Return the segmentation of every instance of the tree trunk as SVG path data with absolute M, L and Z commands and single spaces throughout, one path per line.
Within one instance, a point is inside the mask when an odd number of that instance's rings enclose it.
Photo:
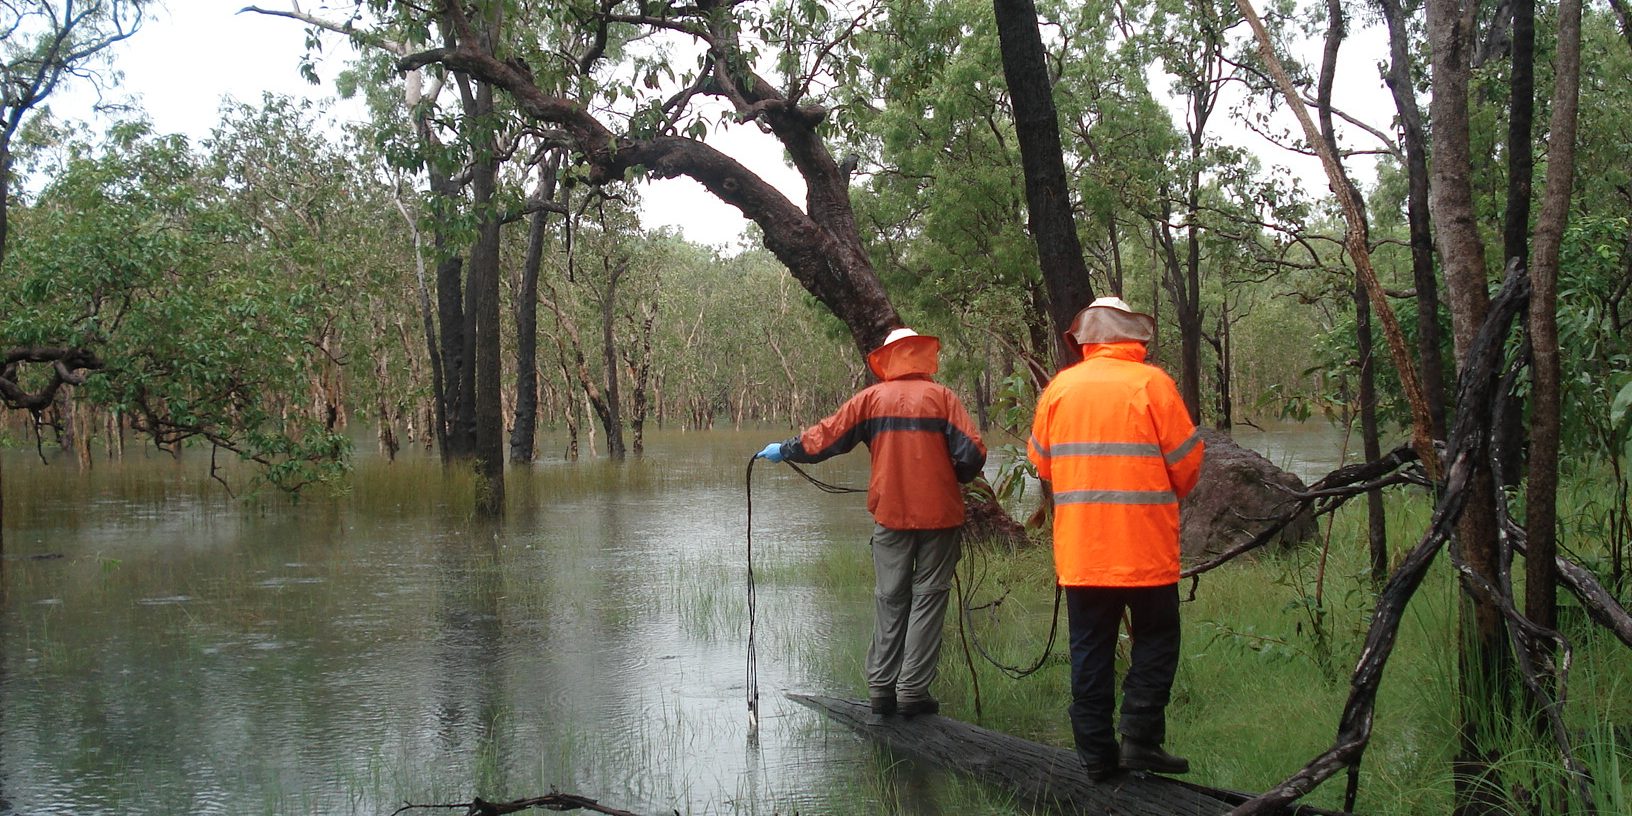
M 472 176 L 473 209 L 478 217 L 477 237 L 470 254 L 470 267 L 467 279 L 470 312 L 465 337 L 474 340 L 473 370 L 476 472 L 478 476 L 476 506 L 479 513 L 488 516 L 502 515 L 504 503 L 503 410 L 501 400 L 501 374 L 499 278 L 501 216 L 494 202 L 499 164 L 492 133 L 482 134 L 475 149 L 477 157 Z M 471 92 L 462 81 L 461 90 L 467 101 L 467 113 L 478 120 L 490 116 L 493 110 L 493 85 L 480 81 Z
M 515 319 L 517 332 L 516 377 L 517 398 L 510 442 L 510 457 L 512 462 L 532 462 L 535 458 L 538 409 L 537 322 L 538 281 L 547 234 L 548 212 L 542 209 L 532 215 L 529 227 L 528 247 L 524 258 L 522 279 L 515 303 Z M 556 159 L 552 158 L 541 163 L 538 197 L 541 201 L 554 200 L 557 184 Z
M 1504 264 L 1517 260 L 1527 270 L 1529 265 L 1529 235 L 1534 163 L 1533 157 L 1535 8 L 1534 0 L 1511 0 L 1511 46 L 1510 101 L 1506 149 L 1507 169 L 1506 209 L 1504 216 Z M 1507 448 L 1508 454 L 1496 463 L 1499 481 L 1505 486 L 1517 486 L 1522 478 L 1525 445 L 1519 443 Z M 1525 417 L 1522 411 L 1510 411 L 1505 416 L 1504 437 L 1522 441 L 1525 431 Z
M 1532 183 L 1534 168 L 1532 136 L 1534 115 L 1534 33 L 1535 0 L 1510 0 L 1512 15 L 1512 42 L 1509 117 L 1507 139 L 1507 183 L 1504 228 L 1504 263 L 1516 259 L 1527 268 L 1529 264 L 1528 238 Z
M 625 351 L 624 358 L 631 375 L 632 401 L 630 420 L 632 440 L 632 453 L 638 457 L 644 454 L 644 427 L 651 402 L 649 385 L 652 360 L 652 341 L 658 309 L 657 302 L 658 294 L 654 291 L 651 301 L 642 304 L 642 320 L 638 327 L 635 339 Z
M 1358 406 L 1365 462 L 1377 461 L 1381 456 L 1376 406 L 1375 368 L 1371 322 L 1370 294 L 1361 275 L 1356 273 L 1354 291 L 1357 358 L 1358 362 Z M 1340 0 L 1326 0 L 1328 23 L 1317 90 L 1317 103 L 1321 132 L 1328 145 L 1334 147 L 1337 143 L 1331 103 L 1339 52 L 1346 35 L 1346 20 Z M 1381 489 L 1375 489 L 1367 493 L 1368 546 L 1372 582 L 1380 586 L 1388 579 L 1386 520 Z M 1349 198 L 1354 209 L 1364 215 L 1364 197 L 1346 176 L 1342 193 Z M 1367 230 L 1369 245 L 1369 226 L 1362 218 L 1362 228 Z
M 1416 300 L 1418 365 L 1430 414 L 1433 438 L 1443 440 L 1446 432 L 1444 372 L 1441 357 L 1438 285 L 1434 267 L 1434 246 L 1430 216 L 1426 129 L 1416 98 L 1407 20 L 1399 0 L 1377 0 L 1388 26 L 1391 55 L 1386 83 L 1392 92 L 1400 118 L 1408 175 L 1407 212 Z
M 464 281 L 463 258 L 450 250 L 445 228 L 440 222 L 435 229 L 434 241 L 439 259 L 437 270 L 438 318 L 441 330 L 441 367 L 445 378 L 445 405 L 439 412 L 446 422 L 446 428 L 439 436 L 445 437 L 447 443 L 443 455 L 443 461 L 468 458 L 475 453 L 473 403 L 466 390 L 473 391 L 473 384 L 466 378 L 471 369 L 466 354 L 466 322 L 463 291 Z
M 1430 198 L 1438 245 L 1445 270 L 1459 373 L 1467 364 L 1467 353 L 1489 306 L 1484 249 L 1479 231 L 1471 185 L 1472 167 L 1468 97 L 1477 3 L 1458 0 L 1428 0 L 1426 7 L 1432 71 L 1432 168 Z M 1497 608 L 1467 598 L 1461 610 L 1459 751 L 1453 767 L 1457 816 L 1501 813 L 1501 807 L 1489 791 L 1500 784 L 1486 779 L 1497 751 L 1489 725 L 1510 712 L 1506 626 Z M 1468 505 L 1458 520 L 1456 544 L 1469 568 L 1494 585 L 1499 571 L 1492 474 L 1484 451 L 1475 452 Z
M 1579 0 L 1564 0 L 1559 7 L 1558 39 L 1554 70 L 1555 84 L 1549 132 L 1545 195 L 1535 231 L 1534 261 L 1530 268 L 1532 291 L 1529 314 L 1529 327 L 1533 359 L 1526 531 L 1529 549 L 1526 558 L 1526 616 L 1542 627 L 1556 628 L 1557 491 L 1561 418 L 1560 413 L 1561 371 L 1556 311 L 1560 245 L 1568 217 L 1573 180 L 1579 94 L 1582 7 Z
M 1056 363 L 1063 368 L 1081 357 L 1077 345 L 1064 341 L 1064 335 L 1076 313 L 1093 301 L 1093 291 L 1073 217 L 1056 110 L 1034 3 L 1030 0 L 993 0 L 1005 77 L 1012 101 L 1027 198 L 1029 228 L 1038 251 L 1039 264 L 1048 294 L 1048 306 Z
M 1186 199 L 1186 242 L 1187 252 L 1183 268 L 1183 281 L 1174 285 L 1175 309 L 1180 331 L 1180 392 L 1189 411 L 1192 424 L 1201 423 L 1200 360 L 1202 317 L 1200 298 L 1200 236 L 1199 232 L 1201 176 L 1199 171 L 1202 131 L 1209 108 L 1201 102 L 1205 95 L 1198 90 L 1193 92 L 1193 128 L 1190 135 L 1192 171 L 1187 182 Z
M 618 357 L 614 333 L 615 311 L 618 285 L 628 266 L 627 259 L 611 262 L 603 258 L 603 267 L 607 274 L 607 287 L 601 302 L 601 347 L 605 386 L 604 408 L 601 412 L 604 428 L 606 432 L 608 455 L 615 460 L 625 459 L 626 451 L 622 428 L 621 397 Z
M 427 428 L 427 441 L 434 439 L 445 464 L 450 457 L 447 410 L 448 406 L 443 367 L 443 358 L 437 335 L 436 316 L 432 309 L 427 281 L 422 234 L 417 221 L 400 197 L 400 186 L 394 193 L 394 201 L 410 231 L 414 243 L 416 277 L 425 346 L 431 370 L 432 400 L 434 415 L 434 428 Z M 413 367 L 413 352 L 404 336 L 404 352 Z M 433 175 L 433 191 L 438 187 Z M 440 272 L 439 268 L 439 294 L 440 290 Z

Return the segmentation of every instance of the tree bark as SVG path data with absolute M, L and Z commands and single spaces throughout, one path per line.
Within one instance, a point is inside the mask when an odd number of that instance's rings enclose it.
M 1549 131 L 1546 188 L 1535 232 L 1534 257 L 1530 270 L 1532 290 L 1529 318 L 1532 359 L 1531 431 L 1527 494 L 1526 616 L 1540 626 L 1556 629 L 1557 494 L 1560 438 L 1561 365 L 1556 310 L 1561 238 L 1567 223 L 1573 183 L 1579 93 L 1582 7 L 1579 0 L 1563 0 L 1559 6 L 1558 40 L 1554 66 L 1554 90 Z
M 622 417 L 619 365 L 614 329 L 618 286 L 623 276 L 627 271 L 629 261 L 625 258 L 614 261 L 603 257 L 602 264 L 607 276 L 607 281 L 600 306 L 602 364 L 605 378 L 605 409 L 603 413 L 603 423 L 607 436 L 608 456 L 614 460 L 624 460 L 626 453 Z
M 1011 96 L 1027 196 L 1029 228 L 1038 251 L 1039 264 L 1048 296 L 1047 308 L 1053 330 L 1052 339 L 1056 362 L 1062 368 L 1081 358 L 1077 344 L 1065 342 L 1064 335 L 1076 313 L 1093 301 L 1093 291 L 1072 213 L 1056 109 L 1033 0 L 993 0 L 1006 83 Z
M 1529 234 L 1534 165 L 1533 139 L 1535 100 L 1534 78 L 1535 22 L 1535 0 L 1505 0 L 1502 9 L 1511 20 L 1510 68 L 1510 95 L 1506 149 L 1507 159 L 1506 208 L 1504 214 L 1503 263 L 1516 261 L 1524 268 L 1529 267 Z M 1508 455 L 1495 462 L 1495 476 L 1503 485 L 1516 486 L 1521 480 L 1525 445 L 1515 444 L 1506 449 Z M 1522 411 L 1512 411 L 1507 414 L 1504 435 L 1515 440 L 1523 439 L 1525 418 Z
M 1426 4 L 1431 57 L 1433 93 L 1430 108 L 1433 162 L 1430 193 L 1437 243 L 1445 270 L 1459 374 L 1467 368 L 1468 351 L 1488 308 L 1484 246 L 1479 232 L 1471 184 L 1472 168 L 1468 91 L 1478 3 L 1459 0 L 1429 0 Z M 1510 711 L 1506 625 L 1496 607 L 1468 599 L 1462 607 L 1459 670 L 1461 691 L 1460 746 L 1453 768 L 1457 816 L 1500 812 L 1500 806 L 1489 793 L 1490 782 L 1484 780 L 1494 758 L 1493 736 L 1484 725 Z M 1457 543 L 1469 568 L 1486 581 L 1495 583 L 1499 571 L 1493 481 L 1487 457 L 1480 455 L 1469 478 L 1473 487 L 1466 511 L 1459 517 Z
M 491 124 L 484 122 L 493 115 L 493 85 L 479 81 L 471 88 L 460 82 L 468 116 L 476 123 L 475 156 L 472 178 L 472 207 L 478 218 L 477 236 L 471 250 L 467 284 L 469 308 L 466 337 L 474 341 L 473 368 L 476 473 L 479 477 L 475 504 L 479 513 L 490 516 L 502 515 L 504 504 L 503 410 L 501 398 L 500 301 L 499 294 L 500 232 L 502 217 L 494 201 L 499 163 Z
M 1632 13 L 1626 0 L 1609 0 L 1610 5 L 1620 24 L 1622 34 L 1629 46 L 1632 46 Z
M 1508 174 L 1504 223 L 1504 263 L 1516 259 L 1528 269 L 1529 263 L 1529 220 L 1534 166 L 1532 137 L 1534 114 L 1534 89 L 1535 0 L 1510 0 L 1512 17 L 1512 42 L 1510 88 L 1510 104 L 1507 139 L 1507 170 Z
M 548 228 L 548 211 L 541 209 L 530 217 L 528 245 L 524 259 L 521 284 L 515 300 L 515 320 L 517 332 L 516 371 L 517 396 L 510 442 L 510 457 L 512 462 L 532 462 L 535 458 L 538 409 L 537 320 L 538 282 Z M 537 197 L 543 201 L 555 200 L 558 158 L 553 156 L 541 163 Z
M 1434 245 L 1430 218 L 1426 128 L 1416 99 L 1407 21 L 1399 0 L 1377 0 L 1389 30 L 1390 60 L 1386 82 L 1394 98 L 1401 122 L 1408 177 L 1407 213 L 1416 301 L 1418 365 L 1433 439 L 1444 440 L 1446 429 L 1445 377 L 1441 358 L 1438 283 L 1434 266 Z

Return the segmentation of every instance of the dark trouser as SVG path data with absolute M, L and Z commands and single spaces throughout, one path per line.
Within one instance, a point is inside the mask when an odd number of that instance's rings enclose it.
M 1125 607 L 1131 614 L 1132 661 L 1124 681 L 1119 731 L 1125 739 L 1158 747 L 1165 739 L 1165 710 L 1178 665 L 1180 635 L 1177 583 L 1153 587 L 1065 587 L 1072 663 L 1072 703 L 1069 710 L 1077 749 L 1093 758 L 1114 758 L 1117 748 L 1111 720 L 1115 701 L 1115 656 L 1119 624 Z
M 955 571 L 961 552 L 958 528 L 931 530 L 894 530 L 876 524 L 871 542 L 875 568 L 875 634 L 865 662 L 871 698 L 895 696 L 904 702 L 930 698 L 930 686 L 937 673 L 943 623 Z

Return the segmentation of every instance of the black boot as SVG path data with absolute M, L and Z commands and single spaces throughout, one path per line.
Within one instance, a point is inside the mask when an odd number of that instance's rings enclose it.
M 1167 753 L 1158 745 L 1153 745 L 1124 738 L 1121 749 L 1120 767 L 1126 770 L 1134 770 L 1168 774 L 1183 774 L 1189 772 L 1189 763 L 1187 759 Z
M 867 725 L 877 726 L 883 724 L 887 716 L 897 712 L 897 702 L 896 697 L 892 694 L 888 696 L 869 698 L 870 712 L 866 720 Z
M 922 714 L 938 714 L 940 709 L 938 701 L 934 697 L 927 696 L 921 699 L 907 700 L 900 703 L 898 711 L 901 716 L 908 718 Z
M 1118 774 L 1121 769 L 1114 742 L 1108 755 L 1094 753 L 1079 747 L 1075 750 L 1083 765 L 1087 776 L 1094 782 L 1105 782 Z

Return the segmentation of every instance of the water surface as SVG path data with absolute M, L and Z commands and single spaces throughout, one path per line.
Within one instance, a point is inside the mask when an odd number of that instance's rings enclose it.
M 745 681 L 747 626 L 745 465 L 776 432 L 656 433 L 640 461 L 549 461 L 509 471 L 509 514 L 497 525 L 471 518 L 468 481 L 421 455 L 388 464 L 362 454 L 348 494 L 234 499 L 207 478 L 207 456 L 137 456 L 81 473 L 66 459 L 43 466 L 32 452 L 7 451 L 4 462 L 6 560 L 0 580 L 0 812 L 36 814 L 244 813 L 380 815 L 403 804 L 517 799 L 561 790 L 641 813 L 941 813 L 961 810 L 949 775 L 901 761 L 783 697 L 788 690 L 858 696 L 871 622 L 871 570 L 864 553 L 871 526 L 861 495 L 824 495 L 782 467 L 757 464 L 753 484 L 760 723 L 749 728 Z M 865 485 L 866 453 L 859 452 L 817 467 L 830 482 Z
M 745 464 L 773 433 L 656 434 L 643 462 L 553 461 L 510 472 L 510 514 L 497 526 L 470 518 L 468 484 L 420 457 L 388 465 L 363 456 L 349 496 L 234 500 L 206 479 L 205 457 L 144 457 L 77 472 L 67 460 L 44 466 L 29 452 L 7 451 L 3 646 L 0 657 L 0 795 L 16 813 L 388 813 L 401 803 L 520 798 L 560 789 L 640 812 L 722 813 L 869 812 L 880 802 L 876 749 L 782 698 L 790 690 L 854 695 L 870 625 L 870 574 L 833 574 L 829 547 L 864 548 L 870 526 L 861 497 L 823 495 L 782 469 L 760 464 L 755 475 L 760 726 L 750 732 L 746 706 Z M 825 479 L 864 485 L 865 455 L 822 466 Z

